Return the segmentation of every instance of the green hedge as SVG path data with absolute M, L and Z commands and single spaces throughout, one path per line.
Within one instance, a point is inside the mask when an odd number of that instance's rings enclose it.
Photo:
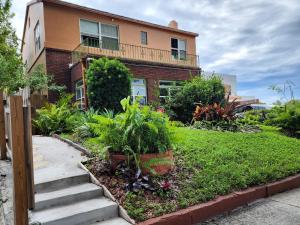
M 114 112 L 118 112 L 122 111 L 120 101 L 124 98 L 131 95 L 131 83 L 132 75 L 129 70 L 124 64 L 119 61 L 115 59 L 109 59 L 105 57 L 95 60 L 93 60 L 89 67 L 87 71 L 87 92 L 89 103 L 91 107 L 97 110 L 103 111 L 105 109 L 113 110 Z

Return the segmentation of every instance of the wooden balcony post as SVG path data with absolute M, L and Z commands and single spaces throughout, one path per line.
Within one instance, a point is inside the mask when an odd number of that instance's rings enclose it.
M 0 158 L 1 160 L 5 160 L 7 157 L 6 141 L 5 132 L 5 122 L 4 107 L 3 96 L 3 92 L 0 91 Z
M 13 172 L 13 182 L 14 190 L 13 194 L 14 200 L 14 225 L 28 225 L 28 196 L 27 187 L 26 166 L 26 162 L 24 142 L 24 128 L 23 107 L 23 103 L 22 96 L 12 96 L 9 98 L 10 104 L 10 110 L 11 136 L 11 140 Z

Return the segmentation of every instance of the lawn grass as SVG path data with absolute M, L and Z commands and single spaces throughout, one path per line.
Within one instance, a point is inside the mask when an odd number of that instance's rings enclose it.
M 146 191 L 141 191 L 137 193 L 130 192 L 126 193 L 125 199 L 121 201 L 130 216 L 138 221 L 144 220 L 178 210 L 196 204 L 208 201 L 219 195 L 223 195 L 252 186 L 263 184 L 277 180 L 296 174 L 300 172 L 300 140 L 282 135 L 276 128 L 268 127 L 262 127 L 262 132 L 256 133 L 249 133 L 210 131 L 192 129 L 185 127 L 171 127 L 174 137 L 174 147 L 173 151 L 175 156 L 177 169 L 176 173 L 165 176 L 159 179 L 167 179 L 173 183 L 175 188 L 171 193 L 150 193 Z M 85 140 L 82 145 L 91 150 L 96 151 L 100 149 L 98 140 L 94 138 Z M 66 135 L 65 138 L 71 138 Z
M 200 168 L 195 174 L 191 181 L 184 185 L 178 198 L 179 206 L 184 207 L 212 199 L 218 195 L 224 195 L 236 190 L 243 189 L 252 186 L 262 184 L 280 179 L 300 172 L 300 140 L 281 135 L 275 128 L 267 127 L 262 127 L 263 131 L 259 133 L 240 133 L 209 131 L 196 130 L 185 128 L 174 128 L 174 132 L 177 146 L 174 152 L 176 156 L 184 157 L 185 166 Z
M 181 166 L 185 168 L 184 171 L 175 178 L 179 189 L 175 197 L 163 199 L 159 202 L 144 197 L 144 193 L 135 194 L 131 193 L 126 196 L 124 207 L 128 211 L 129 215 L 138 220 L 144 220 L 153 216 L 157 216 L 196 204 L 208 201 L 219 195 L 223 195 L 252 186 L 263 184 L 284 178 L 300 172 L 300 140 L 284 136 L 278 132 L 277 128 L 267 127 L 262 127 L 262 132 L 258 133 L 241 133 L 210 131 L 206 131 L 187 128 L 177 128 L 172 128 L 175 138 L 175 148 L 174 150 L 175 158 L 180 161 Z M 152 216 L 148 217 L 149 211 L 152 211 Z M 186 176 L 187 171 L 192 174 Z

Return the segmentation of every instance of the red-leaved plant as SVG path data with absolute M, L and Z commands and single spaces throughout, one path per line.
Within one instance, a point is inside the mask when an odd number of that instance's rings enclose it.
M 236 113 L 239 108 L 245 106 L 243 105 L 242 105 L 234 99 L 231 103 L 227 101 L 223 108 L 220 103 L 215 103 L 211 105 L 201 106 L 203 105 L 197 105 L 194 113 L 193 114 L 193 121 L 199 121 L 203 120 L 208 121 L 221 121 L 219 120 L 228 121 L 232 121 L 236 119 Z

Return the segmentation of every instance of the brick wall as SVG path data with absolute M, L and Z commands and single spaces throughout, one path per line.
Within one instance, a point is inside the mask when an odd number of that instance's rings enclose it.
M 71 89 L 73 93 L 75 90 L 75 85 L 76 81 L 81 80 L 82 78 L 82 64 L 80 63 L 75 64 L 77 65 L 72 66 L 71 71 Z
M 69 64 L 71 63 L 71 52 L 67 51 L 58 50 L 50 49 L 46 49 L 46 65 L 47 73 L 53 75 L 55 83 L 61 85 L 65 85 L 66 87 L 67 92 L 71 92 L 71 72 L 69 68 Z M 57 93 L 49 92 L 49 97 L 48 97 L 50 102 L 53 102 L 57 100 Z
M 159 84 L 159 80 L 186 80 L 191 78 L 191 77 L 200 73 L 200 68 L 189 68 L 172 66 L 151 64 L 141 63 L 129 61 L 123 61 L 133 74 L 135 78 L 142 78 L 146 80 L 147 86 L 147 94 L 149 102 L 156 100 L 155 92 Z M 47 73 L 54 75 L 54 81 L 58 84 L 64 85 L 67 87 L 67 91 L 74 93 L 74 82 L 82 77 L 82 67 L 81 62 L 69 69 L 69 65 L 71 62 L 71 53 L 67 51 L 56 50 L 52 49 L 46 49 L 46 57 Z M 49 93 L 49 101 L 55 101 L 58 97 L 53 93 Z
M 185 80 L 189 79 L 193 76 L 200 74 L 200 68 L 198 69 L 187 68 L 170 66 L 163 66 L 149 65 L 133 63 L 124 62 L 126 65 L 134 75 L 135 78 L 142 78 L 146 80 L 147 86 L 147 90 L 148 102 L 150 102 L 156 100 L 157 96 L 155 94 L 157 88 L 158 88 L 159 84 L 159 80 L 171 80 L 169 81 L 178 80 Z

